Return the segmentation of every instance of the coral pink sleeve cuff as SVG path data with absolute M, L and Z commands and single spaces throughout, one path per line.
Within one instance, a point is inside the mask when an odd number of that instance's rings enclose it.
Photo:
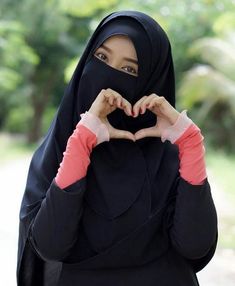
M 190 183 L 190 184 L 199 185 L 203 184 L 205 179 L 207 176 L 206 172 L 205 157 L 205 148 L 203 142 L 204 137 L 202 136 L 200 128 L 187 116 L 186 109 L 180 113 L 180 114 L 175 123 L 164 130 L 161 137 L 162 141 L 169 140 L 172 144 L 176 144 L 179 148 L 179 152 L 180 166 L 179 170 L 181 177 Z
M 107 128 L 98 117 L 91 113 L 87 111 L 81 115 L 82 119 L 78 122 L 74 131 L 72 135 L 69 137 L 64 155 L 56 176 L 55 179 L 56 184 L 62 189 L 74 183 L 86 175 L 88 166 L 90 163 L 90 154 L 93 148 L 102 142 L 109 141 L 109 133 Z
M 173 144 L 187 129 L 193 122 L 187 115 L 187 110 L 183 110 L 178 117 L 175 123 L 164 130 L 163 131 L 161 137 L 161 141 L 164 142 L 167 140 L 168 140 Z
M 62 189 L 63 189 L 72 184 L 86 175 L 87 169 L 90 162 L 90 154 L 92 150 L 97 144 L 97 139 L 93 132 L 92 132 L 86 127 L 82 125 L 77 125 L 73 133 L 69 138 L 67 143 L 66 150 L 62 153 L 64 155 L 56 176 L 55 179 L 56 184 Z
M 178 145 L 179 149 L 180 167 L 180 173 L 183 178 L 190 183 L 195 185 L 199 185 L 203 184 L 206 177 L 207 177 L 205 159 L 205 148 L 203 142 L 204 137 L 202 135 L 199 128 L 195 124 L 191 124 L 188 128 L 175 142 L 174 144 Z
M 96 135 L 97 139 L 97 145 L 105 141 L 109 141 L 110 140 L 110 136 L 108 130 L 106 126 L 99 118 L 99 117 L 88 111 L 87 111 L 84 113 L 80 114 L 82 118 L 81 119 L 78 124 L 81 124 L 87 127 L 88 128 Z

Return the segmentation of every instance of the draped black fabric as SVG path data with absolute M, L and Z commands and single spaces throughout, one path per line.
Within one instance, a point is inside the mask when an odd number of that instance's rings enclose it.
M 77 109 L 80 113 L 88 109 L 102 88 L 111 88 L 117 91 L 133 105 L 137 101 L 143 96 L 155 93 L 166 97 L 169 102 L 174 106 L 175 104 L 175 90 L 174 73 L 170 44 L 165 33 L 157 23 L 149 20 L 146 26 L 142 18 L 137 19 L 132 17 L 123 16 L 123 13 L 119 13 L 120 17 L 110 17 L 108 23 L 105 21 L 99 30 L 88 56 L 78 85 L 77 94 Z M 127 140 L 113 140 L 103 143 L 94 150 L 88 175 L 88 191 L 85 197 L 94 210 L 107 217 L 112 218 L 118 216 L 127 209 L 139 193 L 142 188 L 148 189 L 150 186 L 143 186 L 144 180 L 148 172 L 147 167 L 151 172 L 153 177 L 156 176 L 163 151 L 163 144 L 160 143 L 160 138 L 147 138 L 134 142 Z M 93 55 L 96 48 L 109 37 L 117 34 L 128 35 L 133 42 L 136 49 L 139 69 L 138 78 L 115 69 L 99 60 Z M 156 116 L 151 112 L 147 110 L 146 113 L 135 118 L 127 116 L 122 110 L 118 109 L 108 115 L 109 122 L 115 127 L 121 129 L 128 130 L 134 133 L 141 128 L 153 126 L 156 122 Z M 148 154 L 156 160 L 149 160 L 144 153 L 147 149 L 150 153 Z M 120 187 L 120 182 L 126 182 Z M 155 185 L 155 190 L 153 195 L 157 193 Z M 144 15 L 139 12 L 139 17 Z
M 102 20 L 90 38 L 70 81 L 54 119 L 45 137 L 33 156 L 30 164 L 26 186 L 20 210 L 19 246 L 18 250 L 17 277 L 31 275 L 41 274 L 45 277 L 47 273 L 57 273 L 60 265 L 56 263 L 48 265 L 33 254 L 29 252 L 28 237 L 29 229 L 52 182 L 55 177 L 65 149 L 67 141 L 80 118 L 80 114 L 88 110 L 102 88 L 111 88 L 117 91 L 133 105 L 138 100 L 145 95 L 153 93 L 163 96 L 175 107 L 175 92 L 174 71 L 170 44 L 166 34 L 155 20 L 142 12 L 132 11 L 121 11 L 111 13 Z M 135 142 L 125 139 L 112 139 L 108 142 L 104 142 L 95 147 L 91 154 L 91 161 L 86 178 L 86 185 L 85 200 L 94 211 L 110 220 L 119 216 L 127 210 L 133 203 L 142 190 L 149 195 L 148 208 L 147 212 L 143 214 L 143 221 L 163 207 L 167 200 L 169 193 L 173 188 L 178 176 L 179 165 L 177 149 L 174 145 L 169 149 L 169 142 L 162 143 L 160 138 L 149 137 L 141 139 Z M 128 35 L 135 45 L 138 61 L 138 77 L 126 73 L 115 69 L 96 58 L 93 54 L 96 48 L 109 37 L 116 34 Z M 153 113 L 147 110 L 144 115 L 140 115 L 136 118 L 128 117 L 122 110 L 118 109 L 108 115 L 109 121 L 114 127 L 135 132 L 141 128 L 153 126 L 157 119 Z M 30 262 L 33 270 L 28 275 L 25 268 Z M 198 261 L 198 270 L 202 260 Z

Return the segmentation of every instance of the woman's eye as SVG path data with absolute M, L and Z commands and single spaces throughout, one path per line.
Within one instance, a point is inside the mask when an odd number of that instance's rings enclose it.
M 130 66 L 129 66 L 124 67 L 128 69 L 125 70 L 130 73 L 137 74 L 137 73 L 136 69 L 135 69 Z
M 137 70 L 134 68 L 130 66 L 126 66 L 123 68 L 126 72 L 137 75 Z M 98 52 L 94 54 L 95 56 L 103 61 L 107 61 L 107 57 L 104 53 L 100 52 Z
M 102 60 L 105 60 L 106 58 L 106 57 L 103 53 L 99 52 L 95 54 L 96 56 Z M 99 56 L 100 55 L 102 56 Z

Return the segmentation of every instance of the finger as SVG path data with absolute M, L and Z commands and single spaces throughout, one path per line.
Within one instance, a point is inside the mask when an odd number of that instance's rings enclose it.
M 105 89 L 102 89 L 98 96 L 100 96 L 100 100 L 103 102 L 106 101 L 108 101 L 108 95 Z
M 126 99 L 122 98 L 122 106 L 121 106 L 125 113 L 129 116 L 133 115 L 132 114 L 132 107 L 131 105 Z
M 115 103 L 115 96 L 112 94 L 110 94 L 109 101 L 110 105 L 112 105 L 112 107 Z
M 155 97 L 151 102 L 149 105 L 149 107 L 150 109 L 155 107 L 156 106 L 160 108 L 163 103 L 164 105 L 165 99 L 164 97 Z
M 111 104 L 116 106 L 120 108 L 121 108 L 121 106 L 122 96 L 117 92 L 109 88 L 107 90 L 110 95 L 112 95 L 112 97 Z
M 110 88 L 108 88 L 107 91 L 108 91 L 113 94 L 114 94 L 116 98 L 120 98 L 122 103 L 120 107 L 121 108 L 124 110 L 127 115 L 132 115 L 132 107 L 130 103 L 131 102 L 128 102 L 125 98 L 121 96 L 121 94 L 114 90 Z
M 119 93 L 112 89 L 111 88 L 107 88 L 107 92 L 113 95 L 114 98 L 122 98 L 122 97 Z
M 121 94 L 114 90 L 110 88 L 105 89 L 112 94 L 116 96 L 114 97 L 122 97 Z
M 146 99 L 141 103 L 140 110 L 141 114 L 145 113 L 146 109 L 150 109 L 149 107 L 150 105 L 152 109 L 152 106 L 150 104 L 154 101 L 158 101 L 161 97 L 156 94 L 157 93 L 153 93 L 149 95 L 147 99 Z M 154 103 L 153 104 L 154 106 Z
M 109 103 L 109 105 L 113 106 L 114 104 L 115 96 L 111 93 L 110 92 L 106 93 L 108 95 L 106 95 L 108 103 Z
M 161 115 L 159 116 L 162 116 L 163 115 L 159 107 L 159 105 L 158 107 L 155 101 L 153 101 L 146 105 L 146 108 L 150 110 L 152 112 L 157 116 Z
M 153 100 L 155 98 L 156 98 L 155 94 L 153 94 L 149 96 L 141 102 L 139 109 L 141 114 L 144 114 L 148 106 Z
M 161 135 L 160 130 L 156 127 L 148 127 L 150 128 L 145 128 L 140 130 L 135 133 L 135 139 L 138 140 L 145 137 L 160 137 Z
M 124 103 L 123 105 L 123 98 L 120 96 L 118 96 L 114 98 L 114 105 L 117 105 L 115 106 L 121 109 L 125 111 L 124 112 L 129 116 L 132 115 L 131 110 L 131 105 L 127 103 Z
M 116 99 L 116 103 L 118 108 L 122 108 L 122 99 L 119 95 Z
M 134 134 L 133 134 L 130 132 L 123 130 L 118 129 L 114 129 L 113 138 L 120 139 L 129 139 L 135 141 L 135 138 Z
M 103 94 L 105 101 L 109 103 L 110 96 L 111 94 L 105 90 L 104 89 L 104 94 Z
M 133 111 L 134 117 L 137 117 L 139 113 L 139 109 L 141 105 L 141 103 L 149 96 L 144 96 L 136 102 L 133 108 Z

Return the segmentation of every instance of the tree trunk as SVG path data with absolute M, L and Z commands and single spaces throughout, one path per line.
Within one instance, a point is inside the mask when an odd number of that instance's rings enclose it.
M 33 109 L 33 114 L 34 112 L 32 119 L 30 123 L 30 127 L 28 132 L 27 139 L 28 143 L 33 143 L 38 141 L 42 135 L 42 120 L 43 116 L 46 106 L 46 102 L 45 100 L 45 104 L 32 100 L 33 101 L 32 105 Z
M 56 82 L 57 73 L 53 72 L 55 73 L 51 73 L 51 78 L 45 83 L 44 88 L 41 89 L 39 88 L 32 94 L 31 99 L 31 103 L 33 111 L 33 115 L 32 119 L 30 123 L 30 127 L 27 135 L 27 139 L 28 143 L 34 143 L 38 141 L 41 137 L 43 135 L 42 132 L 42 123 L 43 115 L 46 109 L 50 96 L 52 96 L 52 92 L 55 86 Z M 40 87 L 40 83 L 35 83 L 35 87 L 36 86 Z

